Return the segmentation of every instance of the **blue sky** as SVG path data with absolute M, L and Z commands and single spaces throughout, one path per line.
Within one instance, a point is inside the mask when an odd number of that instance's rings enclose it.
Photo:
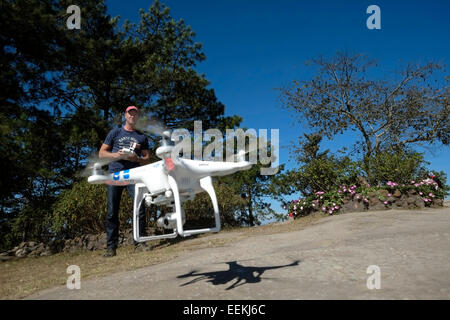
M 182 18 L 196 34 L 195 40 L 201 43 L 207 59 L 197 66 L 198 72 L 205 74 L 220 101 L 226 105 L 226 115 L 238 114 L 243 117 L 242 127 L 258 129 L 280 129 L 280 163 L 286 163 L 288 167 L 295 167 L 295 163 L 289 158 L 288 149 L 306 129 L 294 121 L 296 117 L 293 113 L 281 108 L 277 88 L 288 85 L 295 79 L 306 80 L 312 76 L 312 70 L 304 65 L 306 60 L 321 55 L 329 56 L 339 51 L 354 53 L 363 53 L 378 61 L 383 71 L 379 76 L 388 78 L 402 63 L 411 62 L 439 61 L 448 65 L 450 49 L 450 20 L 448 16 L 450 9 L 450 1 L 372 1 L 356 0 L 352 1 L 248 0 L 167 0 L 162 2 L 170 8 L 172 17 L 177 20 Z M 128 1 L 108 0 L 108 14 L 137 22 L 139 18 L 138 8 L 148 9 L 152 1 Z M 436 149 L 425 154 L 432 170 L 442 170 L 450 176 L 450 151 L 448 147 Z M 374 4 L 381 8 L 381 30 L 369 30 L 366 26 L 366 21 L 369 16 L 366 12 L 367 7 Z M 351 144 L 354 138 L 349 134 L 337 137 L 331 142 L 325 141 L 323 147 L 334 151 L 343 146 Z

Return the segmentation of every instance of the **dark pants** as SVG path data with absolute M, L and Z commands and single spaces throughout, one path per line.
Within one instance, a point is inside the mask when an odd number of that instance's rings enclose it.
M 110 248 L 117 248 L 119 239 L 119 210 L 122 192 L 126 188 L 129 194 L 133 201 L 133 207 L 134 205 L 135 185 L 117 186 L 107 185 L 107 212 L 106 225 L 107 247 Z M 145 208 L 145 204 L 141 203 L 139 214 L 139 230 L 140 236 L 146 236 L 145 230 L 146 222 L 145 217 L 146 213 Z M 134 242 L 135 246 L 137 243 L 135 240 Z

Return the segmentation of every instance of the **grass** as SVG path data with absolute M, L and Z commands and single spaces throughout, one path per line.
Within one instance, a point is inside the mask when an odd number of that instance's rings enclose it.
M 193 238 L 156 241 L 151 243 L 155 248 L 149 252 L 134 252 L 134 246 L 130 245 L 117 248 L 117 256 L 108 259 L 103 257 L 104 250 L 90 251 L 82 251 L 71 253 L 61 253 L 46 257 L 18 259 L 0 263 L 0 299 L 21 299 L 37 291 L 60 285 L 65 285 L 69 276 L 66 272 L 68 266 L 75 265 L 80 267 L 82 279 L 90 279 L 107 275 L 113 273 L 129 271 L 169 261 L 187 252 L 205 248 L 220 247 L 249 237 L 301 230 L 328 215 L 317 214 L 296 219 L 296 220 L 283 223 L 275 223 L 263 226 L 242 228 L 226 229 L 217 234 L 204 234 Z

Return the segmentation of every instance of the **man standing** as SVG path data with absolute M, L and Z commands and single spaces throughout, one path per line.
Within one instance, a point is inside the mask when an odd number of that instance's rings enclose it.
M 117 160 L 109 164 L 109 173 L 114 173 L 120 171 L 137 167 L 143 165 L 148 164 L 150 159 L 149 145 L 147 137 L 135 128 L 139 117 L 139 110 L 134 106 L 128 106 L 124 114 L 125 120 L 125 125 L 120 128 L 116 128 L 110 131 L 100 149 L 99 154 L 99 158 L 107 158 Z M 119 232 L 119 210 L 122 191 L 126 188 L 130 196 L 134 202 L 135 185 L 119 186 L 107 185 L 107 212 L 106 225 L 107 247 L 104 257 L 111 257 L 116 255 L 116 250 L 118 246 Z M 145 235 L 145 205 L 142 204 L 139 212 L 139 216 L 141 235 Z M 145 243 L 141 244 L 135 243 L 136 248 L 141 247 L 146 248 Z M 130 149 L 134 151 L 131 154 L 123 151 L 123 149 Z

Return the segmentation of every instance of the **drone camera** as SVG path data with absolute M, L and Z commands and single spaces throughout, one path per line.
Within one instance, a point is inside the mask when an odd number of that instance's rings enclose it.
M 162 227 L 168 229 L 172 229 L 176 228 L 177 221 L 176 220 L 175 213 L 169 213 L 164 216 L 159 218 L 157 221 L 157 225 L 160 227 Z
M 168 213 L 162 217 L 160 217 L 157 221 L 157 225 L 166 229 L 174 229 L 177 227 L 177 223 L 176 214 L 175 212 L 171 213 Z M 183 211 L 182 220 L 183 225 L 185 222 L 185 216 Z

